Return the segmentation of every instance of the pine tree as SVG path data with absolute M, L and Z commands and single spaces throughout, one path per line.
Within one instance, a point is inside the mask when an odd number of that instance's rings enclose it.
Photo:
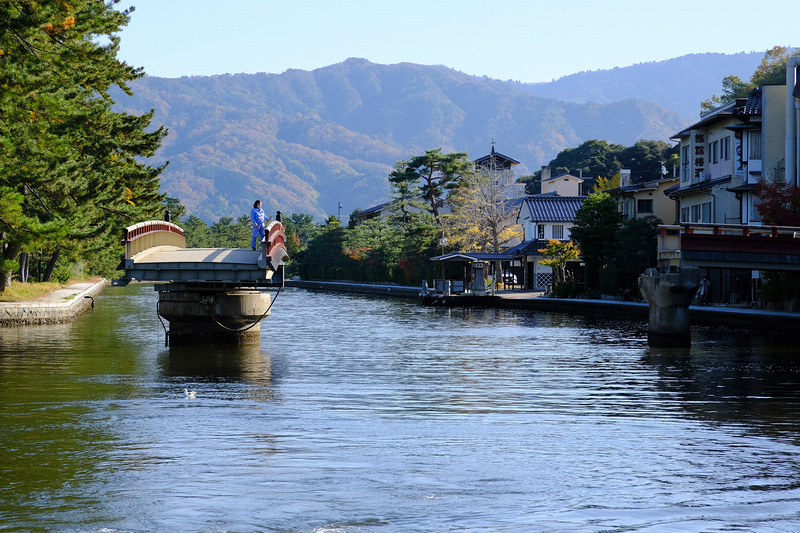
M 165 166 L 148 166 L 139 159 L 153 156 L 167 131 L 162 127 L 148 133 L 153 113 L 137 116 L 114 112 L 109 90 L 115 85 L 130 95 L 127 83 L 144 75 L 143 71 L 116 59 L 120 40 L 116 35 L 129 20 L 130 11 L 115 11 L 116 2 L 20 0 L 0 3 L 0 196 L 0 201 L 19 206 L 19 215 L 13 225 L 0 218 L 0 244 L 5 267 L 22 251 L 38 249 L 51 255 L 50 273 L 58 258 L 87 262 L 91 272 L 108 273 L 115 266 L 119 253 L 118 242 L 124 226 L 160 215 L 163 196 L 159 192 L 159 176 Z M 3 273 L 6 283 L 11 279 L 7 268 Z
M 389 180 L 394 187 L 407 186 L 417 187 L 421 196 L 426 200 L 437 223 L 440 221 L 439 202 L 446 196 L 447 192 L 457 186 L 460 179 L 473 171 L 473 164 L 467 158 L 467 154 L 462 152 L 443 154 L 440 149 L 426 150 L 424 155 L 416 156 L 407 161 L 400 161 L 396 166 L 396 170 L 390 174 Z

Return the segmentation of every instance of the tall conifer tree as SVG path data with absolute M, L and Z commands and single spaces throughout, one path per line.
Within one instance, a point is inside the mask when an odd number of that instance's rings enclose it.
M 129 22 L 130 12 L 114 10 L 117 1 L 89 0 L 17 0 L 0 2 L 0 202 L 14 207 L 15 217 L 0 216 L 0 242 L 4 282 L 10 280 L 9 266 L 21 251 L 40 251 L 50 256 L 51 268 L 57 258 L 84 261 L 92 272 L 109 273 L 119 253 L 118 243 L 124 226 L 158 215 L 163 197 L 159 192 L 159 176 L 165 166 L 149 166 L 140 160 L 154 155 L 167 131 L 162 127 L 148 132 L 153 112 L 140 116 L 114 112 L 110 91 L 114 85 L 131 95 L 127 83 L 144 75 L 142 68 L 134 68 L 116 58 L 120 42 L 116 34 Z

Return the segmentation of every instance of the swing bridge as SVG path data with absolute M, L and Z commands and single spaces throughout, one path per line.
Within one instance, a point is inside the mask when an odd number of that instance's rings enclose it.
M 157 307 L 158 317 L 169 322 L 169 330 L 163 322 L 167 344 L 227 343 L 246 344 L 257 343 L 260 339 L 260 322 L 269 315 L 274 301 L 268 292 L 275 291 L 275 299 L 284 283 L 284 262 L 288 257 L 285 245 L 285 235 L 279 212 L 275 220 L 265 226 L 265 236 L 260 249 L 220 248 L 187 248 L 183 229 L 173 223 L 165 221 L 146 221 L 125 228 L 122 243 L 125 249 L 118 270 L 124 270 L 126 275 L 116 284 L 126 284 L 132 281 L 153 283 L 159 298 Z

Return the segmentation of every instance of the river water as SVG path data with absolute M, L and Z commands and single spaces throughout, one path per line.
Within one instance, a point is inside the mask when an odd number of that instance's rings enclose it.
M 458 531 L 629 532 L 800 531 L 800 364 L 797 343 L 716 329 L 695 329 L 691 349 L 651 350 L 646 343 L 646 324 L 520 311 L 423 308 L 412 302 L 284 289 L 263 326 L 260 346 L 164 348 L 164 333 L 155 312 L 157 296 L 150 285 L 107 288 L 96 300 L 96 309 L 67 325 L 0 329 L 0 531 L 151 532 L 435 532 Z M 198 391 L 196 398 L 186 398 L 184 388 Z

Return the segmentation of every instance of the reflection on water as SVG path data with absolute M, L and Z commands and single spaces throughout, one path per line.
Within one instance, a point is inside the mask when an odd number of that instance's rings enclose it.
M 660 390 L 675 393 L 683 411 L 702 420 L 732 424 L 746 424 L 754 431 L 758 431 L 770 436 L 783 437 L 796 441 L 800 424 L 800 361 L 798 348 L 784 337 L 780 339 L 776 336 L 756 336 L 734 331 L 715 330 L 706 332 L 689 350 L 651 349 L 643 356 L 643 361 L 658 371 Z
M 73 324 L 0 330 L 0 529 L 23 531 L 730 531 L 794 531 L 800 527 L 798 439 L 800 366 L 797 347 L 779 338 L 712 329 L 696 329 L 691 349 L 650 349 L 646 342 L 646 324 L 509 310 L 424 308 L 408 302 L 287 289 L 263 328 L 261 346 L 163 347 L 163 331 L 155 313 L 156 294 L 147 286 L 110 287 L 97 300 L 96 309 Z M 197 398 L 186 398 L 184 388 L 197 390 Z

